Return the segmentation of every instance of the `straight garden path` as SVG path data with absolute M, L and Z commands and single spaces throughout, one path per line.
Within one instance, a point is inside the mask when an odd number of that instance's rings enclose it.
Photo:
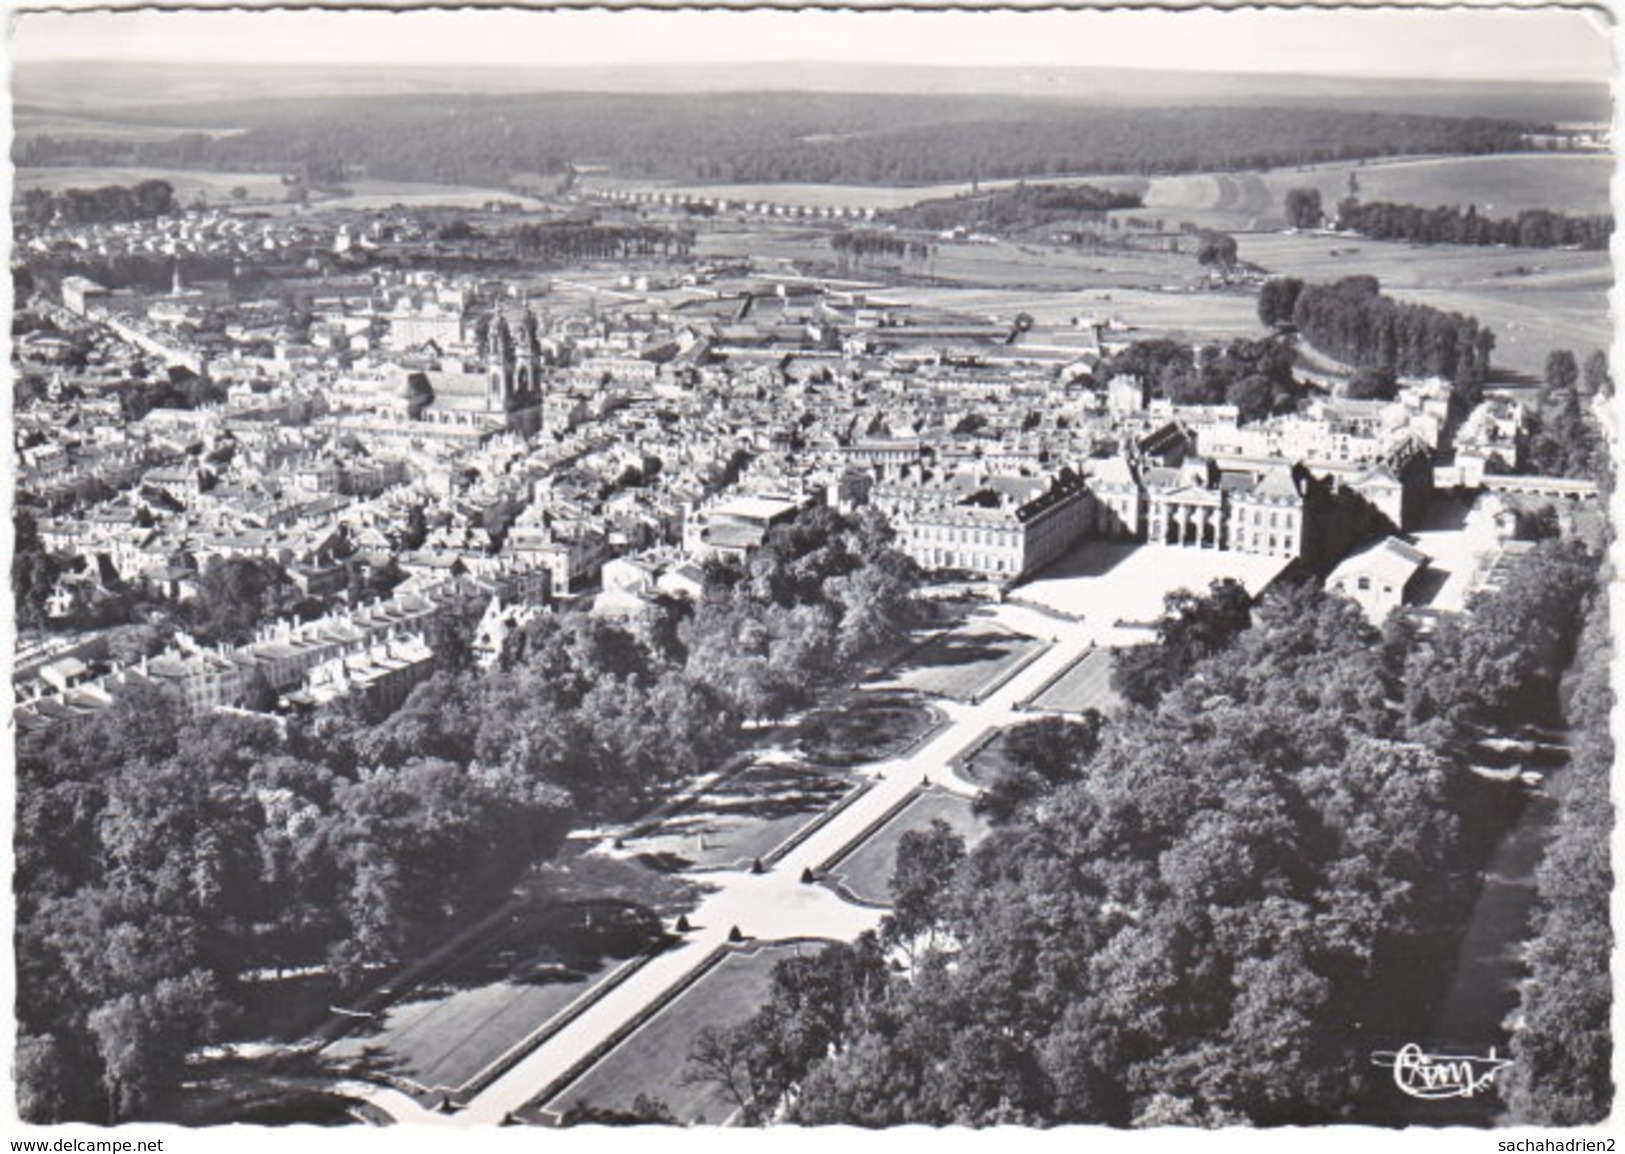
M 538 1047 L 453 1115 L 406 1112 L 412 1121 L 424 1115 L 469 1124 L 499 1124 L 523 1106 L 562 1090 L 561 1080 L 598 1052 L 627 1024 L 642 1017 L 728 941 L 733 928 L 761 941 L 800 936 L 850 940 L 877 926 L 884 911 L 848 904 L 824 887 L 801 883 L 802 873 L 836 857 L 927 779 L 963 794 L 975 791 L 945 768 L 989 730 L 1020 718 L 1016 707 L 1096 643 L 1098 630 L 1088 623 L 1063 622 L 1021 606 L 1003 605 L 989 611 L 992 620 L 1005 629 L 1051 642 L 1048 647 L 980 702 L 939 701 L 949 723 L 932 738 L 906 755 L 869 765 L 862 771 L 875 780 L 874 786 L 760 875 L 747 871 L 707 873 L 707 881 L 718 887 L 689 914 L 690 930 L 681 943 L 654 959 Z M 400 1103 L 372 1100 L 383 1109 Z
M 429 1112 L 403 1096 L 369 1095 L 367 1099 L 399 1120 L 465 1124 L 499 1124 L 528 1105 L 545 1104 L 602 1057 L 633 1024 L 646 1018 L 729 941 L 733 930 L 762 941 L 799 937 L 849 940 L 878 925 L 884 911 L 847 903 L 825 886 L 803 884 L 801 875 L 839 857 L 872 834 L 874 828 L 926 781 L 967 796 L 978 790 L 948 767 L 993 730 L 1032 715 L 1020 708 L 1092 648 L 1145 640 L 1149 631 L 1123 629 L 1112 609 L 1125 592 L 1112 587 L 1132 584 L 1135 599 L 1160 603 L 1160 591 L 1148 600 L 1144 567 L 1156 568 L 1156 558 L 1138 557 L 1109 578 L 1087 575 L 1068 603 L 1086 611 L 1069 619 L 1020 604 L 1004 603 L 976 615 L 979 628 L 994 627 L 1048 643 L 990 687 L 979 700 L 936 700 L 947 721 L 931 738 L 903 754 L 861 768 L 874 783 L 759 874 L 744 870 L 707 872 L 705 881 L 715 887 L 688 916 L 690 929 L 679 944 L 658 956 L 550 1036 L 453 1114 Z M 1272 574 L 1243 570 L 1244 578 L 1255 593 Z M 1234 555 L 1214 554 L 1222 562 Z

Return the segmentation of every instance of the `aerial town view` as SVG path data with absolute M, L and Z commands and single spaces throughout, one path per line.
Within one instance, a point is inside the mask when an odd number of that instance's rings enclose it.
M 9 1124 L 40 1137 L 65 1123 L 439 1128 L 965 1126 L 1466 1128 L 1595 1128 L 1613 1112 L 1608 504 L 1613 490 L 1610 27 L 1586 11 L 1102 12 L 120 11 L 15 16 L 11 53 L 12 924 Z

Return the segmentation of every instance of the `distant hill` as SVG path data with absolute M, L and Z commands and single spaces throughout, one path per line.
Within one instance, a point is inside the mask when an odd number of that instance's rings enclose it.
M 813 61 L 750 64 L 543 68 L 139 64 L 111 60 L 14 64 L 12 97 L 18 105 L 109 112 L 145 105 L 218 103 L 252 98 L 555 92 L 678 93 L 786 91 L 928 95 L 1003 95 L 1112 105 L 1157 106 L 1274 104 L 1560 122 L 1610 120 L 1610 95 L 1606 84 L 1547 84 L 1363 78 L 1303 75 L 1048 67 L 1023 68 L 941 67 Z
M 289 97 L 107 109 L 108 137 L 98 140 L 82 128 L 69 137 L 19 130 L 12 154 L 18 166 L 125 166 L 295 173 L 316 186 L 366 178 L 502 187 L 516 173 L 559 174 L 572 162 L 592 158 L 618 177 L 713 183 L 788 183 L 911 185 L 1090 172 L 1150 174 L 1245 169 L 1417 154 L 1478 155 L 1524 149 L 1541 122 L 1241 102 L 1138 106 L 1059 97 L 767 91 L 748 93 L 512 93 Z M 175 136 L 164 141 L 130 130 L 130 125 L 174 125 Z M 211 125 L 241 131 L 215 136 L 196 129 L 205 114 Z M 30 106 L 18 106 L 19 126 L 32 114 Z

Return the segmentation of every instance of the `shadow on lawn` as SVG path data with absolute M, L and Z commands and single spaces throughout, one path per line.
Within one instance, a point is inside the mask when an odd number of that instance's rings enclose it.
M 976 638 L 943 639 L 917 654 L 915 659 L 899 670 L 903 675 L 919 671 L 996 662 L 1010 657 L 1014 648 L 1011 644 L 988 641 Z
M 605 965 L 666 944 L 669 940 L 658 914 L 639 904 L 613 900 L 567 902 L 522 908 L 490 936 L 451 961 L 433 980 L 420 985 L 401 1001 L 434 1000 L 456 992 L 504 981 L 538 985 L 584 981 Z M 369 1030 L 356 1031 L 365 1037 Z M 382 1023 L 375 1019 L 374 1030 Z
M 189 1127 L 215 1126 L 237 1123 L 268 1126 L 301 1125 L 349 1125 L 357 1123 L 356 1111 L 366 1109 L 364 1103 L 334 1090 L 333 1083 L 352 1074 L 364 1077 L 389 1074 L 393 1065 L 373 1048 L 365 1055 L 340 1063 L 303 1049 L 280 1049 L 267 1054 L 209 1057 L 189 1063 L 189 1076 L 183 1087 L 159 1108 L 153 1119 Z

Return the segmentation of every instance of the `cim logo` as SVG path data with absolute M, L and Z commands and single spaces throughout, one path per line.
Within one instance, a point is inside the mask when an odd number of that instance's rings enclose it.
M 1392 1070 L 1395 1085 L 1407 1095 L 1421 1099 L 1470 1098 L 1493 1087 L 1496 1076 L 1512 1064 L 1511 1060 L 1497 1057 L 1495 1048 L 1491 1047 L 1487 1056 L 1431 1055 L 1412 1042 L 1395 1051 L 1378 1051 L 1372 1054 L 1372 1064 Z

